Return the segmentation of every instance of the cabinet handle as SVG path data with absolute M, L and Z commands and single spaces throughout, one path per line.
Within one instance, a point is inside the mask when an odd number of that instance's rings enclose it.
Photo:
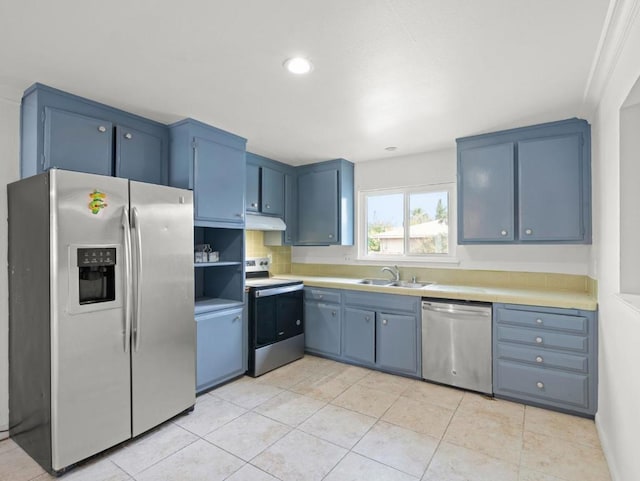
M 544 388 L 544 383 L 539 381 L 536 384 L 537 388 L 542 389 Z
M 241 213 L 236 213 L 235 216 L 241 218 L 242 218 L 245 216 Z
M 543 362 L 543 358 L 541 356 L 537 356 L 535 360 L 536 360 L 537 363 L 541 363 Z
M 266 203 L 268 204 L 265 204 L 265 208 L 268 209 L 270 209 L 270 204 Z
M 538 324 L 542 324 L 543 322 L 544 321 L 540 318 L 537 318 L 535 322 Z
M 366 316 L 365 319 L 367 322 L 370 321 L 370 316 Z
M 130 140 L 132 139 L 132 134 L 127 132 L 127 133 L 124 134 L 125 139 Z
M 387 325 L 388 322 L 387 319 L 383 319 L 382 322 L 383 325 Z
M 337 313 L 335 312 L 337 311 L 332 311 L 332 316 L 335 317 Z
M 533 233 L 532 229 L 525 229 L 525 234 L 527 235 L 531 235 Z
M 543 343 L 543 338 L 541 337 L 536 337 L 535 340 L 535 342 L 539 344 Z
M 333 239 L 334 235 L 330 233 L 328 236 L 329 239 Z
M 251 203 L 251 207 L 256 207 L 259 205 L 256 203 Z
M 318 297 L 319 299 L 323 299 L 323 294 L 319 294 Z
M 508 232 L 508 231 L 503 229 L 500 233 L 502 236 L 507 236 Z
M 236 316 L 233 320 L 234 322 L 240 320 L 241 317 L 240 316 Z
M 101 126 L 98 127 L 97 130 L 102 133 L 106 132 L 107 128 L 106 127 L 101 125 Z

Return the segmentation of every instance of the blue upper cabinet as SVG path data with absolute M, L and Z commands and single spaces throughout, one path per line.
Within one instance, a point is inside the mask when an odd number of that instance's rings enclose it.
M 170 185 L 194 190 L 194 218 L 199 225 L 214 227 L 240 227 L 244 225 L 246 167 L 245 166 L 245 139 L 192 119 L 186 119 L 170 126 Z
M 580 118 L 562 121 L 465 138 L 457 139 L 458 149 L 458 240 L 459 244 L 486 243 L 591 243 L 591 181 L 590 158 L 590 125 Z
M 352 163 L 342 159 L 301 166 L 297 170 L 297 230 L 296 245 L 352 245 L 354 238 L 354 228 L 353 224 L 354 214 L 354 167 Z
M 247 212 L 258 213 L 260 206 L 260 168 L 258 165 L 250 163 L 249 160 L 250 153 L 247 153 L 246 180 L 246 208 Z
M 26 91 L 22 99 L 21 116 L 21 177 L 27 177 L 54 168 L 105 175 L 113 175 L 156 184 L 168 184 L 168 129 L 165 125 L 101 104 L 36 83 Z
M 262 213 L 271 215 L 282 216 L 284 212 L 284 172 L 264 166 L 261 169 L 261 209 Z
M 163 144 L 163 139 L 153 134 L 130 127 L 121 125 L 116 125 L 116 142 L 115 142 L 116 154 L 115 175 L 119 177 L 156 184 L 166 183 L 162 176 L 162 171 L 156 168 L 157 159 L 162 158 Z
M 44 137 L 43 170 L 57 168 L 103 175 L 112 175 L 113 144 L 112 139 L 114 128 L 111 122 L 52 108 L 44 107 Z
M 465 150 L 460 153 L 459 164 L 460 179 L 459 188 L 459 201 L 460 209 L 463 214 L 459 216 L 459 233 L 462 239 L 469 241 L 484 241 L 509 242 L 514 240 L 514 143 L 507 143 Z

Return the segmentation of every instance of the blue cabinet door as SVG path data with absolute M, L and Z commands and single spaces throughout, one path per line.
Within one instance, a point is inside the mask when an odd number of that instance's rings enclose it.
M 286 245 L 292 245 L 294 242 L 297 229 L 297 221 L 296 186 L 296 179 L 294 175 L 290 174 L 285 174 L 284 179 L 284 192 L 285 196 L 284 215 L 284 221 L 286 225 L 286 228 L 283 234 L 283 243 Z
M 338 173 L 337 168 L 332 170 L 314 171 L 303 172 L 298 175 L 298 222 L 297 245 L 326 245 L 336 243 L 339 239 Z
M 261 209 L 262 213 L 280 216 L 284 215 L 284 174 L 276 170 L 263 166 L 261 169 Z
M 246 178 L 246 210 L 250 212 L 259 212 L 260 205 L 259 201 L 260 201 L 259 195 L 260 195 L 259 187 L 260 177 L 260 168 L 256 165 L 247 163 L 246 170 L 247 175 Z
M 115 176 L 148 183 L 159 184 L 166 183 L 165 166 L 163 165 L 162 138 L 122 125 L 116 125 L 116 157 Z
M 340 355 L 341 329 L 340 305 L 305 301 L 304 313 L 305 325 L 305 348 L 319 353 L 334 355 Z
M 376 312 L 376 364 L 385 369 L 412 374 L 416 374 L 418 369 L 417 350 L 417 320 L 415 316 L 392 314 Z
M 238 223 L 244 223 L 245 164 L 244 152 L 225 145 L 214 142 L 204 138 L 196 138 L 194 150 L 194 187 L 195 219 L 199 220 Z
M 468 149 L 460 152 L 458 163 L 459 188 L 458 195 L 458 221 L 459 243 L 472 242 L 509 242 L 514 240 L 514 143 L 493 145 Z
M 243 336 L 242 309 L 232 309 L 234 310 L 210 312 L 196 317 L 197 331 L 197 341 L 196 388 L 198 392 L 205 390 L 243 373 Z
M 344 310 L 343 329 L 343 357 L 362 363 L 373 364 L 375 360 L 374 354 L 375 350 L 375 311 L 366 310 L 346 307 Z
M 528 140 L 518 142 L 519 237 L 521 241 L 555 241 L 580 240 L 584 238 L 583 218 L 582 173 L 582 136 L 578 133 L 568 135 Z
M 57 168 L 103 175 L 112 175 L 113 169 L 112 141 L 113 129 L 113 124 L 105 120 L 47 107 L 45 113 L 44 150 L 43 169 Z

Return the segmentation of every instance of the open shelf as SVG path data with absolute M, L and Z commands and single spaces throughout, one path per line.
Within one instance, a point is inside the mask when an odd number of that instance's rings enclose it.
M 194 263 L 194 267 L 196 268 L 207 267 L 218 267 L 225 266 L 242 265 L 242 262 L 238 261 L 228 262 L 223 262 L 219 261 L 221 262 L 200 262 Z
M 243 306 L 243 302 L 231 299 L 221 298 L 203 298 L 197 298 L 195 301 L 195 315 L 207 312 L 226 309 L 235 307 L 239 307 Z

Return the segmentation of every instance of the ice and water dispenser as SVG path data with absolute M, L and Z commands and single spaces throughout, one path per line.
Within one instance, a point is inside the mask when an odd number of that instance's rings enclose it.
M 83 305 L 114 301 L 116 288 L 115 285 L 116 248 L 77 248 L 77 255 L 79 304 Z

